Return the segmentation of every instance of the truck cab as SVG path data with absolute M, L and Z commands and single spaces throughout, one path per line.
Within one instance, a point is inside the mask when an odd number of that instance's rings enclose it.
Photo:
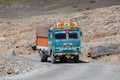
M 72 22 L 61 22 L 63 23 L 58 23 L 50 27 L 48 33 L 48 42 L 49 48 L 51 53 L 50 53 L 52 58 L 51 61 L 53 63 L 57 62 L 56 61 L 56 60 L 60 60 L 62 62 L 66 62 L 68 60 L 74 60 L 75 62 L 79 62 L 79 55 L 81 54 L 82 44 L 82 32 L 76 25 L 76 23 Z

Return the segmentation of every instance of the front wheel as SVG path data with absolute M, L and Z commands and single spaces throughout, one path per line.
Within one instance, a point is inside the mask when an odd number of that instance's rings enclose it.
M 43 53 L 41 53 L 40 57 L 40 61 L 43 62 L 47 62 L 47 55 Z
M 79 55 L 77 56 L 75 56 L 74 61 L 76 63 L 80 62 L 79 61 Z

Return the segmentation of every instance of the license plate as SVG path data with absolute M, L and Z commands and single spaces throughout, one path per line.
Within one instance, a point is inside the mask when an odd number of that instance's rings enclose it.
M 66 54 L 66 58 L 68 59 L 72 56 L 70 54 Z

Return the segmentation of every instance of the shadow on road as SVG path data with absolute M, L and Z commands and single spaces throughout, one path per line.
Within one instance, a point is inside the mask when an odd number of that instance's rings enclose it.
M 81 60 L 80 59 L 79 63 L 89 63 L 89 62 Z
M 89 62 L 81 60 L 77 61 L 79 62 L 74 62 L 73 60 L 69 60 L 65 62 L 58 61 L 57 60 L 55 64 L 64 64 L 62 63 L 68 64 L 72 64 L 70 63 L 74 64 L 85 63 L 89 63 Z M 46 63 L 51 63 L 51 61 L 47 61 Z

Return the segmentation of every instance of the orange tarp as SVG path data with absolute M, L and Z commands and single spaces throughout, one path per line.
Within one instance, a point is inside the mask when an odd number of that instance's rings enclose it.
M 37 46 L 41 46 L 48 47 L 48 38 L 38 37 L 36 42 Z

